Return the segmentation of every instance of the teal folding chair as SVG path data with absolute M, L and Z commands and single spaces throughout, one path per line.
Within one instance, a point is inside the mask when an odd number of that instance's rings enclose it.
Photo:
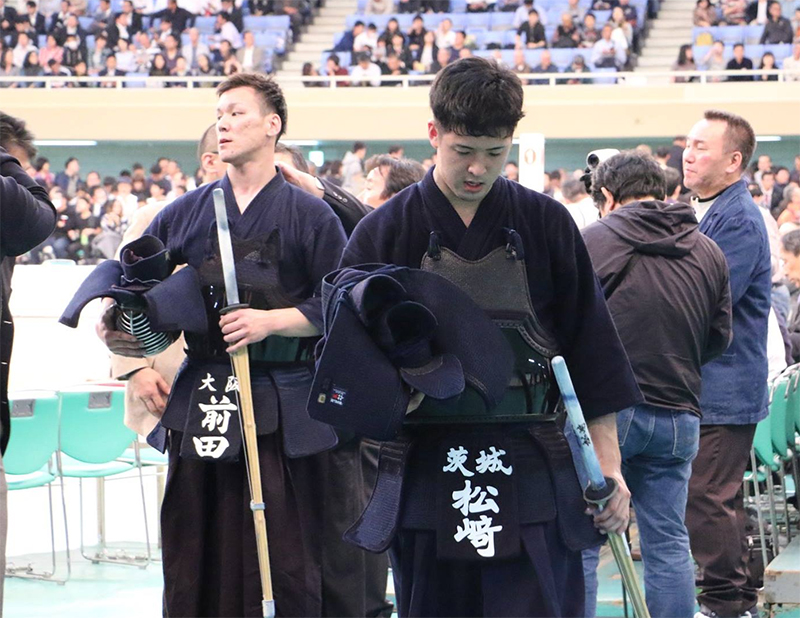
M 787 421 L 791 413 L 791 407 L 795 401 L 793 394 L 796 388 L 796 379 L 797 373 L 793 367 L 786 370 L 776 381 L 769 413 L 772 446 L 775 454 L 778 458 L 778 474 L 780 481 L 779 490 L 782 497 L 783 517 L 786 529 L 787 541 L 791 543 L 792 537 L 790 515 L 788 505 L 789 492 L 787 488 L 787 480 L 793 486 L 791 478 L 787 479 L 784 468 L 792 459 L 792 454 L 787 433 Z
M 58 449 L 58 397 L 54 391 L 25 391 L 10 394 L 10 440 L 3 459 L 9 491 L 16 491 L 47 486 L 48 492 L 51 542 L 51 571 L 35 571 L 32 564 L 17 566 L 8 560 L 5 576 L 53 581 L 63 585 L 70 578 L 69 542 L 63 482 L 61 488 L 61 496 L 67 555 L 67 577 L 62 579 L 55 578 L 57 566 L 52 491 L 52 484 L 57 478 L 53 458 Z
M 125 391 L 124 386 L 87 384 L 60 391 L 60 414 L 59 471 L 62 476 L 80 480 L 81 555 L 94 563 L 104 562 L 137 566 L 144 568 L 152 561 L 141 463 L 118 460 L 136 438 L 136 434 L 123 425 Z M 140 485 L 146 543 L 146 555 L 129 555 L 125 551 L 109 554 L 105 539 L 105 479 L 136 469 L 138 473 Z M 83 533 L 82 479 L 97 478 L 98 496 L 98 537 L 99 549 L 91 556 L 86 554 Z

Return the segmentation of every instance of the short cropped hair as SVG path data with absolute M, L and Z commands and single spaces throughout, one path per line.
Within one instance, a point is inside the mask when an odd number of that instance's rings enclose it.
M 294 167 L 298 170 L 305 173 L 309 173 L 308 165 L 300 149 L 294 146 L 290 146 L 278 141 L 275 146 L 275 153 L 285 153 L 291 156 Z
M 749 122 L 740 116 L 729 112 L 718 110 L 707 110 L 704 114 L 704 118 L 708 121 L 716 121 L 723 122 L 727 125 L 724 136 L 724 146 L 728 152 L 740 152 L 742 159 L 739 171 L 744 172 L 752 157 L 756 144 L 755 134 Z
M 29 159 L 33 160 L 36 156 L 37 150 L 33 143 L 34 139 L 33 135 L 27 128 L 24 120 L 6 114 L 0 111 L 0 147 L 8 150 L 12 148 L 18 148 L 24 151 Z
M 618 203 L 624 203 L 649 196 L 661 200 L 665 199 L 666 187 L 666 179 L 663 171 L 657 162 L 648 155 L 643 155 L 634 151 L 625 151 L 611 157 L 602 163 L 593 171 L 592 176 L 591 196 L 596 205 L 601 205 L 605 203 L 605 198 L 600 189 L 606 188 Z
M 783 235 L 781 239 L 782 245 L 784 250 L 796 256 L 800 255 L 800 230 L 793 230 Z
M 203 154 L 210 152 L 216 153 L 218 146 L 217 141 L 216 124 L 211 124 L 204 132 L 198 144 L 197 155 L 198 160 L 202 160 Z
M 473 57 L 458 60 L 444 67 L 435 78 L 430 91 L 430 105 L 437 127 L 444 133 L 450 132 L 464 136 L 487 136 L 503 138 L 511 136 L 523 115 L 523 91 L 521 82 L 515 73 L 483 58 Z
M 281 88 L 272 78 L 260 73 L 246 72 L 238 72 L 229 77 L 218 86 L 216 92 L 218 97 L 227 92 L 237 88 L 248 87 L 253 89 L 258 94 L 262 101 L 262 108 L 265 113 L 273 112 L 277 114 L 281 121 L 281 128 L 276 138 L 276 143 L 286 131 L 288 120 L 288 114 L 286 102 Z

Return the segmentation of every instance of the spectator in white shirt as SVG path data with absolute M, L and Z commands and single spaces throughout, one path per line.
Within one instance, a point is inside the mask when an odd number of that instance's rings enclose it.
M 366 51 L 366 48 L 374 52 L 378 45 L 378 41 L 379 37 L 376 25 L 371 22 L 365 30 L 355 37 L 353 45 L 353 52 L 357 53 L 359 52 Z
M 787 81 L 800 81 L 800 42 L 794 44 L 793 51 L 793 55 L 784 59 L 782 68 L 791 72 L 786 77 Z
M 452 21 L 448 18 L 446 18 L 441 21 L 437 30 L 436 31 L 436 44 L 439 49 L 444 49 L 452 47 L 455 42 L 456 34 L 452 29 Z
M 22 68 L 26 57 L 32 52 L 38 52 L 38 48 L 32 43 L 31 43 L 29 35 L 25 32 L 18 33 L 17 45 L 13 49 L 13 64 L 18 68 Z
M 217 25 L 219 33 L 218 36 L 219 41 L 227 40 L 236 51 L 243 45 L 242 35 L 232 22 L 229 14 L 220 11 L 217 15 Z
M 595 43 L 592 53 L 592 62 L 596 68 L 617 68 L 619 71 L 625 65 L 627 58 L 627 47 L 623 44 L 624 40 L 624 36 L 622 37 L 623 41 L 612 39 L 612 33 L 613 29 L 610 24 L 606 24 L 602 29 L 601 38 Z
M 136 61 L 136 57 L 127 41 L 120 39 L 118 46 L 118 50 L 116 53 L 117 65 L 118 69 L 127 73 L 132 72 L 136 72 L 138 67 Z
M 360 85 L 365 86 L 367 85 L 377 87 L 381 85 L 380 78 L 382 73 L 379 66 L 371 61 L 370 55 L 363 52 L 358 55 L 358 64 L 351 70 L 351 84 L 358 86 Z

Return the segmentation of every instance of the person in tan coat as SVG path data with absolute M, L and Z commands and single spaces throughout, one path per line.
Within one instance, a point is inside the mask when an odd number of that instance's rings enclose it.
M 185 357 L 184 348 L 186 344 L 182 335 L 168 349 L 157 355 L 145 358 L 134 358 L 111 354 L 111 365 L 113 378 L 126 381 L 125 425 L 140 435 L 147 436 L 155 427 L 164 411 L 173 381 L 179 368 Z M 203 174 L 203 184 L 217 180 L 225 174 L 226 165 L 220 160 L 217 150 L 217 139 L 215 125 L 211 125 L 204 133 L 198 146 L 198 154 Z M 146 205 L 136 211 L 120 245 L 122 247 L 141 236 L 158 213 L 166 206 L 168 202 L 159 202 Z

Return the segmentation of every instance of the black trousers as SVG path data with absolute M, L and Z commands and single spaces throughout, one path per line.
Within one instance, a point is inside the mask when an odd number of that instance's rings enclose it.
M 757 589 L 747 570 L 747 550 L 743 496 L 743 474 L 747 465 L 756 425 L 701 425 L 699 453 L 693 463 L 686 514 L 686 524 L 689 532 L 692 554 L 700 569 L 697 581 L 699 589 L 698 602 L 721 617 L 738 617 L 757 603 Z
M 328 478 L 324 485 L 326 515 L 322 524 L 325 531 L 323 541 L 323 616 L 335 618 L 354 617 L 391 616 L 393 606 L 386 599 L 388 571 L 388 557 L 384 554 L 372 554 L 343 540 L 342 535 L 360 516 L 372 490 L 377 470 L 377 444 L 371 442 L 364 446 L 359 439 L 352 439 L 329 453 L 329 469 Z
M 249 506 L 250 498 L 244 462 L 212 463 L 182 458 L 178 454 L 183 434 L 172 431 L 170 437 L 169 470 L 161 516 L 163 547 L 164 595 L 164 615 L 171 617 L 260 617 L 262 593 L 259 575 L 253 517 Z M 321 484 L 328 473 L 328 453 L 290 460 L 284 453 L 280 433 L 259 436 L 258 443 L 275 603 L 277 616 L 322 616 L 322 528 L 319 522 L 325 514 Z
M 579 617 L 584 615 L 584 584 L 581 554 L 569 550 L 562 542 L 556 520 L 541 524 L 523 525 L 520 529 L 522 544 L 521 554 L 512 559 L 489 563 L 439 561 L 436 556 L 436 533 L 432 531 L 401 530 L 394 540 L 390 552 L 400 617 L 469 617 L 476 616 L 499 617 Z

